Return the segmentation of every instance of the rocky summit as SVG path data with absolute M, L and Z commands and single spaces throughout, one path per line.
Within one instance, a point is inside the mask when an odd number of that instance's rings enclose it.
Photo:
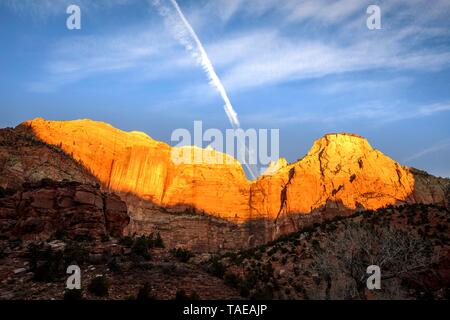
M 366 139 L 353 134 L 328 134 L 314 142 L 309 152 L 301 159 L 291 164 L 282 159 L 273 163 L 265 173 L 255 181 L 247 180 L 241 165 L 238 161 L 216 151 L 202 149 L 212 157 L 227 159 L 218 164 L 205 161 L 198 163 L 176 163 L 170 158 L 176 148 L 155 140 L 141 132 L 124 132 L 105 123 L 88 120 L 62 121 L 48 121 L 40 118 L 25 122 L 14 129 L 3 129 L 0 135 L 0 166 L 5 173 L 0 179 L 0 185 L 4 187 L 17 187 L 17 182 L 34 182 L 43 178 L 57 180 L 66 179 L 83 182 L 95 180 L 105 192 L 116 192 L 127 204 L 131 220 L 125 232 L 143 234 L 157 231 L 161 233 L 168 244 L 177 245 L 181 243 L 193 249 L 207 251 L 253 245 L 271 240 L 281 234 L 298 230 L 306 221 L 323 219 L 330 216 L 346 215 L 363 210 L 374 210 L 388 206 L 421 203 L 449 207 L 450 180 L 432 176 L 422 171 L 403 166 L 372 147 Z M 11 139 L 21 140 L 24 149 L 18 152 L 11 146 Z M 190 153 L 198 147 L 185 147 Z M 23 143 L 25 137 L 34 144 Z

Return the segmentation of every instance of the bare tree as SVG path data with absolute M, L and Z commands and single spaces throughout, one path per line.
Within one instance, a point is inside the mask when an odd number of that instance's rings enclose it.
M 366 290 L 366 281 L 368 276 L 366 272 L 368 265 L 376 265 L 380 267 L 382 280 L 396 279 L 400 280 L 405 276 L 420 272 L 428 268 L 433 263 L 431 247 L 428 241 L 413 236 L 404 231 L 390 227 L 377 228 L 366 222 L 344 224 L 340 227 L 344 228 L 342 232 L 336 232 L 333 239 L 326 238 L 314 256 L 313 267 L 326 282 L 325 293 L 325 299 L 330 299 L 332 286 L 347 286 L 346 293 L 351 297 L 343 296 L 339 298 L 353 298 L 356 291 L 358 299 L 367 299 Z M 400 283 L 400 281 L 394 281 L 392 283 Z

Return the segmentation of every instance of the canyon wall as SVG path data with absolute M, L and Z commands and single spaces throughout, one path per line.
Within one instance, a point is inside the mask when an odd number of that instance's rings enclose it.
M 224 154 L 217 152 L 204 152 L 205 160 L 201 163 L 185 163 L 177 164 L 172 161 L 172 149 L 169 145 L 154 140 L 142 132 L 124 132 L 104 123 L 87 120 L 65 121 L 46 121 L 42 119 L 37 119 L 23 124 L 32 128 L 33 133 L 40 139 L 48 143 L 59 147 L 89 170 L 100 182 L 104 188 L 125 194 L 129 193 L 134 194 L 145 200 L 164 206 L 170 207 L 173 212 L 182 212 L 191 207 L 200 212 L 205 212 L 221 218 L 229 219 L 246 220 L 248 213 L 248 195 L 250 185 L 247 181 L 241 165 L 234 159 Z M 196 147 L 185 147 L 187 154 L 194 154 Z M 209 164 L 217 158 L 223 158 L 222 164 Z
M 311 218 L 322 219 L 329 216 L 350 214 L 356 210 L 371 209 L 408 203 L 431 203 L 444 206 L 449 206 L 450 180 L 431 176 L 424 172 L 403 166 L 372 147 L 364 138 L 351 134 L 329 134 L 317 140 L 305 157 L 289 165 L 283 158 L 272 164 L 268 171 L 255 181 L 248 181 L 241 166 L 234 158 L 216 151 L 194 147 L 173 148 L 140 132 L 124 132 L 104 123 L 90 120 L 60 121 L 47 121 L 43 119 L 37 119 L 20 124 L 16 129 L 2 129 L 31 133 L 35 142 L 43 142 L 40 150 L 48 161 L 41 168 L 32 161 L 25 161 L 9 147 L 0 149 L 0 163 L 7 174 L 0 179 L 0 186 L 11 185 L 15 174 L 21 178 L 17 181 L 33 181 L 44 176 L 57 180 L 65 179 L 98 182 L 103 190 L 117 192 L 127 204 L 131 220 L 125 232 L 130 233 L 140 233 L 161 232 L 170 246 L 183 245 L 203 251 L 254 245 L 268 241 L 280 234 L 294 231 Z M 191 158 L 199 149 L 204 158 L 202 163 L 175 163 L 172 156 L 174 151 L 185 151 Z M 4 157 L 12 154 L 18 163 L 13 163 Z M 29 146 L 30 152 L 37 155 L 36 147 Z M 22 157 L 27 158 L 26 149 L 21 149 Z M 222 159 L 221 164 L 215 163 L 216 159 Z M 45 153 L 42 148 L 50 148 Z

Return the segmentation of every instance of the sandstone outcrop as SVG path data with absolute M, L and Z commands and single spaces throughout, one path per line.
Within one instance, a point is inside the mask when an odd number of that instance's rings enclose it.
M 424 172 L 403 166 L 372 147 L 364 138 L 351 134 L 329 134 L 317 140 L 305 157 L 289 165 L 284 158 L 272 163 L 263 175 L 255 181 L 248 181 L 241 166 L 234 158 L 213 150 L 194 147 L 173 148 L 140 132 L 124 132 L 104 123 L 90 120 L 60 121 L 47 121 L 42 118 L 23 123 L 14 129 L 0 129 L 0 168 L 5 174 L 0 177 L 0 186 L 9 187 L 24 181 L 37 181 L 41 178 L 46 177 L 56 180 L 68 179 L 83 182 L 97 181 L 105 191 L 117 193 L 127 204 L 131 220 L 125 232 L 130 233 L 147 233 L 158 231 L 170 245 L 185 244 L 189 247 L 201 250 L 249 246 L 270 240 L 281 233 L 294 231 L 307 221 L 321 219 L 335 215 L 346 215 L 358 210 L 382 208 L 391 205 L 422 203 L 449 206 L 450 180 L 434 177 Z M 174 153 L 183 151 L 192 159 L 200 150 L 204 161 L 187 163 L 174 162 Z M 12 142 L 7 142 L 19 134 L 28 133 L 20 149 L 14 150 Z M 220 164 L 212 160 L 223 159 Z M 81 193 L 76 197 L 87 197 Z
M 173 211 L 183 212 L 188 207 L 192 207 L 201 212 L 207 212 L 218 217 L 232 219 L 245 218 L 248 207 L 248 197 L 249 185 L 239 162 L 233 159 L 230 164 L 225 160 L 230 158 L 218 152 L 204 154 L 210 157 L 224 157 L 223 164 L 211 164 L 206 161 L 199 163 L 184 163 L 176 164 L 172 159 L 173 148 L 164 143 L 156 141 L 143 133 L 137 132 L 126 132 L 116 129 L 105 123 L 88 120 L 64 121 L 46 121 L 42 119 L 37 119 L 21 125 L 31 127 L 36 137 L 52 145 L 58 146 L 93 173 L 105 188 L 122 193 L 132 193 L 148 201 L 168 207 Z M 196 148 L 185 147 L 189 151 Z M 219 207 L 217 199 L 221 199 Z
M 415 178 L 415 171 L 399 164 L 379 151 L 372 148 L 366 139 L 352 134 L 329 134 L 317 140 L 304 158 L 290 165 L 283 159 L 271 164 L 266 174 L 254 182 L 247 180 L 240 164 L 235 160 L 221 164 L 204 162 L 190 164 L 173 162 L 171 156 L 174 148 L 164 143 L 156 141 L 142 133 L 124 132 L 104 123 L 87 120 L 65 121 L 48 121 L 37 119 L 23 124 L 29 126 L 37 137 L 48 143 L 59 147 L 87 168 L 108 189 L 124 193 L 131 193 L 154 203 L 168 208 L 173 212 L 183 212 L 190 208 L 235 222 L 241 222 L 257 218 L 275 219 L 283 214 L 296 213 L 305 214 L 328 207 L 345 210 L 374 209 L 393 204 L 424 202 L 445 205 L 449 179 Z M 213 157 L 228 157 L 216 151 Z M 194 152 L 197 147 L 191 147 L 190 151 Z
M 85 237 L 100 239 L 103 235 L 110 235 L 116 237 L 121 236 L 124 228 L 128 225 L 130 219 L 127 212 L 126 204 L 116 194 L 108 194 L 101 192 L 98 186 L 67 181 L 57 182 L 45 179 L 37 183 L 25 183 L 22 189 L 13 195 L 0 198 L 0 236 L 7 238 L 16 238 L 35 240 L 47 239 L 56 233 L 65 234 L 70 238 Z
M 332 208 L 350 211 L 364 209 L 373 210 L 390 205 L 397 205 L 407 203 L 432 203 L 445 206 L 447 202 L 446 191 L 449 185 L 449 179 L 439 179 L 428 175 L 424 176 L 409 168 L 399 164 L 379 151 L 372 148 L 366 139 L 356 135 L 348 134 L 328 134 L 317 140 L 304 158 L 290 165 L 283 167 L 275 173 L 269 176 L 264 176 L 254 183 L 251 188 L 252 199 L 251 206 L 254 210 L 254 216 L 268 216 L 275 219 L 282 215 L 293 213 L 307 213 Z

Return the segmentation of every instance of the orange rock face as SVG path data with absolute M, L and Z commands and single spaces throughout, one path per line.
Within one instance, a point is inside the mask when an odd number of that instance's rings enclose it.
M 129 193 L 167 208 L 169 212 L 199 211 L 234 222 L 242 222 L 252 219 L 276 219 L 293 213 L 306 214 L 319 210 L 328 209 L 344 210 L 375 209 L 392 204 L 423 202 L 447 205 L 449 181 L 418 173 L 409 168 L 403 166 L 371 147 L 367 140 L 352 134 L 329 134 L 317 140 L 304 158 L 290 165 L 284 160 L 274 163 L 264 175 L 254 182 L 248 181 L 240 164 L 234 159 L 218 164 L 203 163 L 189 164 L 178 164 L 173 162 L 171 156 L 175 149 L 164 143 L 156 141 L 143 133 L 122 131 L 104 123 L 87 120 L 65 121 L 48 121 L 37 119 L 23 124 L 31 127 L 35 135 L 47 143 L 58 146 L 82 164 L 107 188 L 123 194 Z M 209 157 L 229 157 L 218 152 L 212 152 Z M 196 147 L 186 147 L 189 152 L 194 152 Z
M 177 164 L 172 161 L 172 149 L 169 145 L 154 140 L 145 134 L 138 132 L 126 132 L 116 129 L 105 123 L 88 120 L 64 121 L 46 121 L 41 118 L 23 124 L 31 126 L 35 135 L 47 143 L 58 146 L 87 168 L 108 189 L 123 193 L 131 193 L 156 204 L 166 206 L 169 210 L 178 212 L 194 208 L 222 218 L 231 219 L 245 219 L 248 212 L 248 194 L 250 185 L 247 181 L 241 165 L 233 158 L 230 164 L 224 159 L 223 164 L 196 163 L 188 164 Z M 204 153 L 210 157 L 219 157 L 230 158 L 220 153 Z
M 356 135 L 342 134 L 329 134 L 315 142 L 312 148 L 304 158 L 295 163 L 282 168 L 272 175 L 263 177 L 252 185 L 252 206 L 258 214 L 275 218 L 280 215 L 292 212 L 307 213 L 319 208 L 325 207 L 327 203 L 332 202 L 349 209 L 354 210 L 358 208 L 375 209 L 391 204 L 406 202 L 408 198 L 414 191 L 414 177 L 408 168 L 402 166 L 377 150 L 373 149 L 366 140 Z

